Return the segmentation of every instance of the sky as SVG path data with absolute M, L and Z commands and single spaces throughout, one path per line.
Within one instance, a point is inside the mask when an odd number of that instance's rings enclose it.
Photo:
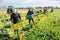
M 60 0 L 0 0 L 0 6 L 7 6 L 11 5 L 15 7 L 38 7 L 51 6 L 56 7 L 56 6 L 60 7 Z

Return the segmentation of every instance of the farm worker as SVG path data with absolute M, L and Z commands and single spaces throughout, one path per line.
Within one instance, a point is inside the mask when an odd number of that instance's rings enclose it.
M 33 9 L 29 9 L 28 14 L 27 12 L 27 16 L 26 16 L 29 21 L 29 25 L 31 21 L 31 19 L 34 24 L 34 21 L 32 15 L 33 13 L 34 15 Z
M 42 10 L 38 10 L 41 12 L 42 12 Z
M 45 14 L 47 10 L 44 6 L 43 11 L 44 15 Z
M 18 27 L 19 29 L 18 25 L 19 19 L 21 20 L 21 16 L 20 16 L 18 12 L 17 14 L 17 12 L 14 8 L 12 15 L 11 13 L 11 18 L 12 26 L 14 30 L 14 33 L 17 34 L 18 34 Z
M 53 11 L 53 7 L 51 10 L 51 14 Z

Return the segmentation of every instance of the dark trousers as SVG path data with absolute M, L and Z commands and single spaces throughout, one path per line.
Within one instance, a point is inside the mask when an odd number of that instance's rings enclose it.
M 32 19 L 30 19 L 29 20 L 29 25 L 31 21 L 32 20 L 32 21 L 34 24 L 34 20 Z
M 18 29 L 16 30 L 14 30 L 14 34 L 18 34 Z

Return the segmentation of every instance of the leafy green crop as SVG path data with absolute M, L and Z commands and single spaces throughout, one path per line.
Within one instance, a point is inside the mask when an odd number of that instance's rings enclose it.
M 19 29 L 19 34 L 23 34 L 24 38 L 22 39 L 27 40 L 60 40 L 60 9 L 54 9 L 55 11 L 51 13 L 49 12 L 45 13 L 47 14 L 43 14 L 40 12 L 41 13 L 36 13 L 33 15 L 35 23 L 30 22 L 32 23 L 30 24 L 28 24 L 28 21 L 24 18 L 26 18 L 26 14 L 23 15 L 22 13 L 21 15 L 23 19 L 23 21 L 22 22 L 24 27 L 22 28 L 24 29 Z M 14 30 L 11 28 L 11 24 L 9 24 L 10 18 L 11 17 L 6 17 L 5 22 L 4 20 L 4 16 L 3 19 L 0 15 L 1 21 L 2 22 L 6 23 L 4 25 L 4 26 L 6 29 L 9 28 L 13 30 L 12 31 Z M 49 8 L 48 10 L 50 10 Z M 15 38 L 17 38 L 16 36 Z M 9 30 L 9 32 L 10 32 L 10 31 Z M 14 38 L 13 37 L 13 39 L 14 39 Z

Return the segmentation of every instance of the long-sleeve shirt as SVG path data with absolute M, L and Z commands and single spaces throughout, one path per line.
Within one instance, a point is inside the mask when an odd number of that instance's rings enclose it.
M 33 14 L 35 13 L 32 11 L 28 11 L 26 18 L 31 20 L 32 18 L 33 20 L 32 15 Z
M 34 14 L 33 11 L 28 11 L 27 15 L 30 15 Z
M 17 13 L 16 14 L 12 13 L 11 16 L 11 20 L 14 24 L 18 23 L 20 17 L 21 20 L 21 16 Z

